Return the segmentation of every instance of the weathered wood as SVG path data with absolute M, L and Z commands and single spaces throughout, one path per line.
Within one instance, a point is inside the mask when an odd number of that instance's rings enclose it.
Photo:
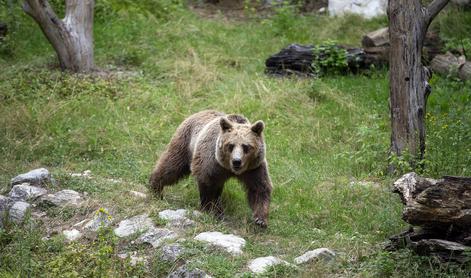
M 64 20 L 59 19 L 55 13 L 47 0 L 25 0 L 23 4 L 23 10 L 36 21 L 51 44 L 56 52 L 62 69 L 77 72 L 84 72 L 92 70 L 94 66 L 93 43 L 93 13 L 95 2 L 94 0 L 66 0 L 66 8 Z
M 445 176 L 441 179 L 437 180 L 421 177 L 414 173 L 408 173 L 394 183 L 394 192 L 399 194 L 405 207 L 403 211 L 403 219 L 415 227 L 390 238 L 391 243 L 387 248 L 394 249 L 408 247 L 423 255 L 434 255 L 445 261 L 451 260 L 462 262 L 471 260 L 465 253 L 471 250 L 471 208 L 471 177 L 461 177 Z
M 443 55 L 439 55 L 434 58 L 431 63 L 431 67 L 433 71 L 444 75 L 449 75 L 455 73 L 456 76 L 459 67 L 461 63 L 460 62 L 458 58 L 449 52 L 447 52 L 447 53 Z
M 382 45 L 384 46 L 380 46 L 368 47 L 364 48 L 365 53 L 369 60 L 370 59 L 370 64 L 381 65 L 387 65 L 389 61 L 389 45 Z
M 362 39 L 362 44 L 363 48 L 376 47 L 380 46 L 389 45 L 389 27 L 385 27 L 371 32 L 365 35 Z
M 388 2 L 388 9 L 390 44 L 390 92 L 391 136 L 391 153 L 401 157 L 404 152 L 410 152 L 412 159 L 409 163 L 415 168 L 417 160 L 421 160 L 425 151 L 425 120 L 426 98 L 430 90 L 428 83 L 428 75 L 421 62 L 424 39 L 429 25 L 436 14 L 447 4 L 449 0 L 435 0 L 426 7 L 422 6 L 421 0 L 399 0 Z M 390 172 L 394 171 L 394 167 L 390 164 Z
M 310 76 L 315 75 L 315 69 L 313 68 L 314 52 L 314 46 L 310 45 L 304 45 L 292 44 L 283 49 L 278 53 L 271 56 L 266 60 L 266 73 L 277 75 L 289 75 L 293 74 Z M 348 70 L 352 72 L 356 72 L 360 69 L 367 69 L 375 60 L 365 54 L 364 50 L 360 48 L 350 48 L 343 46 L 335 46 L 346 50 Z M 321 52 L 320 59 L 324 59 Z
M 459 68 L 458 77 L 463 80 L 467 80 L 471 79 L 471 62 L 467 61 Z
M 458 77 L 463 80 L 471 79 L 471 62 L 465 60 L 464 56 L 457 57 L 452 54 L 448 52 L 443 55 L 438 55 L 433 59 L 431 63 L 431 67 L 433 71 L 443 75 L 449 76 L 453 76 Z
M 471 229 L 471 178 L 463 177 L 452 177 L 446 176 L 439 180 L 428 179 L 421 177 L 414 173 L 408 173 L 394 183 L 394 188 L 395 192 L 399 193 L 403 202 L 406 206 L 403 213 L 403 217 L 405 221 L 413 225 L 418 225 L 430 227 L 438 226 L 447 228 L 451 225 L 464 229 Z
M 364 49 L 366 54 L 379 59 L 375 64 L 387 64 L 389 61 L 389 49 L 390 45 L 389 38 L 389 28 L 385 27 L 374 31 L 367 34 L 362 38 L 362 46 Z M 426 61 L 430 61 L 437 55 L 441 53 L 444 45 L 437 33 L 431 32 L 427 32 L 424 40 L 423 47 L 423 57 Z

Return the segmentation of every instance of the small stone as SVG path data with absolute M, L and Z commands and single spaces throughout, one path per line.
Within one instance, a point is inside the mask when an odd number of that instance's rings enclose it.
M 32 185 L 40 185 L 46 183 L 50 183 L 51 181 L 51 176 L 48 170 L 44 168 L 39 168 L 19 175 L 15 177 L 11 180 L 11 184 L 13 185 L 25 183 L 28 183 Z
M 161 259 L 165 261 L 173 262 L 177 260 L 177 258 L 183 254 L 184 252 L 184 248 L 179 244 L 170 244 L 162 247 L 162 252 Z
M 252 272 L 259 274 L 269 270 L 270 267 L 281 264 L 285 264 L 288 265 L 289 263 L 276 257 L 270 256 L 266 256 L 268 257 L 260 257 L 250 261 L 248 267 Z
M 336 253 L 331 250 L 327 248 L 320 248 L 313 250 L 309 251 L 298 257 L 294 259 L 295 264 L 301 264 L 313 261 L 314 260 L 320 260 L 318 259 L 328 262 L 328 261 L 332 261 L 335 259 Z
M 85 229 L 93 231 L 97 231 L 101 227 L 108 227 L 111 223 L 111 217 L 107 209 L 101 208 L 94 213 L 94 218 L 86 223 L 83 229 Z
M 197 268 L 190 270 L 186 265 L 182 265 L 184 266 L 181 266 L 173 272 L 168 275 L 167 278 L 211 278 L 211 276 L 210 276 L 203 271 Z
M 170 221 L 177 220 L 184 218 L 186 218 L 187 212 L 188 211 L 184 209 L 172 210 L 169 209 L 159 212 L 159 217 L 164 220 Z
M 140 232 L 144 232 L 150 229 L 155 228 L 152 219 L 149 218 L 148 214 L 141 214 L 128 219 L 123 220 L 118 224 L 118 228 L 115 229 L 114 232 L 118 237 L 126 237 L 133 234 Z
M 242 238 L 231 234 L 225 234 L 218 232 L 204 232 L 197 235 L 194 239 L 200 241 L 204 241 L 216 246 L 221 247 L 230 253 L 234 255 L 238 255 L 242 254 L 242 249 L 245 245 L 246 241 Z
M 150 244 L 155 248 L 159 247 L 165 240 L 174 239 L 178 236 L 177 235 L 176 233 L 168 229 L 160 228 L 152 228 L 138 238 L 137 242 L 140 243 L 146 243 Z
M 195 225 L 194 221 L 186 217 L 188 213 L 188 211 L 184 209 L 172 210 L 171 211 L 170 209 L 159 212 L 159 217 L 164 220 L 168 221 L 167 226 L 170 227 L 185 228 L 190 227 Z
M 66 189 L 60 191 L 53 194 L 48 194 L 41 197 L 41 203 L 46 205 L 53 206 L 63 207 L 68 206 L 79 206 L 81 203 L 82 199 L 79 193 L 73 190 Z
M 147 198 L 147 195 L 144 193 L 136 191 L 131 190 L 130 192 L 129 190 L 129 194 L 135 197 L 144 199 Z
M 81 177 L 91 179 L 91 172 L 92 174 L 91 170 L 85 170 L 84 172 L 80 173 L 71 173 L 70 176 L 73 177 Z
M 27 203 L 22 201 L 18 201 L 13 204 L 9 211 L 9 217 L 11 221 L 17 223 L 21 223 L 24 219 L 25 215 L 27 211 L 30 207 L 30 204 Z
M 137 264 L 141 262 L 145 264 L 147 263 L 147 257 L 137 255 L 137 252 L 134 252 L 130 253 L 122 253 L 117 255 L 120 259 L 124 259 L 123 260 L 128 258 L 130 259 L 130 263 L 132 266 L 136 266 Z
M 78 230 L 74 229 L 70 230 L 65 230 L 62 232 L 66 239 L 66 240 L 70 242 L 79 239 L 82 235 Z
M 34 186 L 30 186 L 29 183 L 24 183 L 20 184 L 15 184 L 9 194 L 10 198 L 16 201 L 22 200 L 24 201 L 33 200 L 46 194 L 47 194 L 47 190 L 46 189 Z

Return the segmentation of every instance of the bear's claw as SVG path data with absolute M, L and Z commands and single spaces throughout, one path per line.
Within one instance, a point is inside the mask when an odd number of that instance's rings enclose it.
M 256 218 L 255 220 L 255 224 L 261 227 L 262 228 L 266 228 L 267 226 L 267 225 L 266 221 L 260 218 Z

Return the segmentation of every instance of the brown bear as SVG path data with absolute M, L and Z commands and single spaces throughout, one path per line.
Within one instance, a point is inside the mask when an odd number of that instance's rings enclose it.
M 221 195 L 225 181 L 231 177 L 235 177 L 244 184 L 249 204 L 252 210 L 255 223 L 262 227 L 266 227 L 267 223 L 271 191 L 272 187 L 265 155 L 265 146 L 263 134 L 264 124 L 261 120 L 252 124 L 244 117 L 240 115 L 228 115 L 215 111 L 202 111 L 187 118 L 178 128 L 166 149 L 157 162 L 150 178 L 150 185 L 157 195 L 161 197 L 164 186 L 171 185 L 191 173 L 196 179 L 199 188 L 201 209 L 211 211 L 222 217 Z

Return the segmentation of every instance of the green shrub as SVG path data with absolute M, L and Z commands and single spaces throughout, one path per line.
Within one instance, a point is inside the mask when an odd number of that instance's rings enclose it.
M 333 41 L 327 41 L 317 46 L 314 47 L 314 57 L 312 67 L 319 73 L 339 73 L 343 72 L 347 69 L 348 65 L 347 60 L 347 51 L 339 46 Z

